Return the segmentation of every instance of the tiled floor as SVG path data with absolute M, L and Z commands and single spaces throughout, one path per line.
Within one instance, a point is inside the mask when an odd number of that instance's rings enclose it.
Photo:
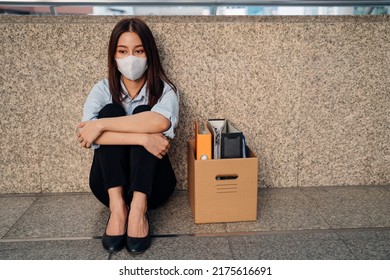
M 153 240 L 151 248 L 143 254 L 136 256 L 129 255 L 126 250 L 110 254 L 101 247 L 101 236 L 104 230 L 108 216 L 108 210 L 89 193 L 10 195 L 0 195 L 0 259 L 153 259 L 350 259 L 390 259 L 390 186 L 362 186 L 352 187 L 293 188 L 289 189 L 259 189 L 258 221 L 252 222 L 207 224 L 196 225 L 193 221 L 186 191 L 177 191 L 164 207 L 150 212 L 150 223 Z

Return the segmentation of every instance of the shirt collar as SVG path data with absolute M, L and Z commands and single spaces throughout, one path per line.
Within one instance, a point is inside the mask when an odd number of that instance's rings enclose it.
M 139 100 L 143 97 L 146 97 L 146 80 L 145 82 L 139 93 L 135 98 L 134 100 Z M 127 97 L 131 99 L 132 99 L 129 95 L 129 94 L 124 83 L 123 84 L 122 78 L 120 81 L 122 89 L 122 97 L 123 99 Z

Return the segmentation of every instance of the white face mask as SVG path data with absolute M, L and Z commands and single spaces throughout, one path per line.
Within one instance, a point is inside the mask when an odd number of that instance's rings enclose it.
M 122 75 L 128 79 L 133 81 L 139 79 L 145 72 L 147 68 L 147 58 L 142 58 L 130 55 L 124 58 L 115 59 L 117 64 L 118 69 L 121 73 Z

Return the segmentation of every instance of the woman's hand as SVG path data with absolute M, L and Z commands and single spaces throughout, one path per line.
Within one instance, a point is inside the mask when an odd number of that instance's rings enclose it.
M 160 159 L 161 159 L 167 154 L 170 147 L 170 144 L 168 138 L 166 137 L 161 133 L 155 133 L 151 134 L 144 134 L 144 138 L 142 142 L 142 146 L 149 152 Z
M 100 120 L 92 120 L 94 121 L 83 122 L 78 125 L 77 139 L 80 144 L 80 146 L 86 148 L 90 148 L 93 142 L 100 136 L 103 131 L 103 128 L 99 121 Z

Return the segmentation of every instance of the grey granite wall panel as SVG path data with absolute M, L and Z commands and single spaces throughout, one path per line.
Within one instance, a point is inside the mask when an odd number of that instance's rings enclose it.
M 248 144 L 253 147 L 260 158 L 259 165 L 259 182 L 261 186 L 273 187 L 296 186 L 297 182 L 298 141 L 297 129 L 299 112 L 300 86 L 300 74 L 302 70 L 301 55 L 301 40 L 302 24 L 294 24 L 294 28 L 288 28 L 288 23 L 235 23 L 218 24 L 218 34 L 219 42 L 216 48 L 218 52 L 217 59 L 217 105 L 219 117 L 227 117 L 245 132 Z
M 4 32 L 3 27 L 0 33 L 1 50 L 0 63 L 2 67 L 0 85 L 1 90 L 0 99 L 1 104 L 0 115 L 0 168 L 1 172 L 0 183 L 0 193 L 13 193 L 36 192 L 40 191 L 40 180 L 39 137 L 39 132 L 36 128 L 40 118 L 40 112 L 38 108 L 39 100 L 37 94 L 41 89 L 39 83 L 37 83 L 38 73 L 32 70 L 38 68 L 40 63 L 35 59 L 41 57 L 36 48 L 32 48 L 30 44 L 26 42 L 26 36 L 28 29 L 25 25 L 18 28 L 11 24 L 10 26 L 15 32 Z
M 259 157 L 259 187 L 281 187 L 339 185 L 382 185 L 390 183 L 390 78 L 390 18 L 385 16 L 361 17 L 144 17 L 154 33 L 166 71 L 180 90 L 181 120 L 171 151 L 171 157 L 178 180 L 178 188 L 186 189 L 186 141 L 194 137 L 193 122 L 215 117 L 228 118 L 245 132 L 248 143 Z M 81 117 L 83 104 L 91 87 L 106 75 L 106 48 L 111 30 L 120 17 L 63 16 L 54 17 L 0 16 L 0 61 L 2 68 L 0 75 L 0 169 L 0 193 L 25 192 L 59 192 L 88 191 L 88 175 L 93 152 L 78 147 L 75 137 L 75 127 Z
M 100 25 L 93 29 L 87 25 L 76 25 L 68 26 L 54 25 L 48 31 L 49 37 L 46 43 L 51 46 L 51 68 L 55 67 L 59 70 L 46 73 L 48 80 L 41 95 L 43 111 L 42 118 L 42 131 L 40 139 L 40 156 L 42 160 L 41 167 L 42 172 L 41 176 L 43 192 L 64 192 L 88 190 L 88 183 L 89 167 L 91 163 L 92 153 L 79 147 L 75 138 L 76 126 L 82 116 L 82 107 L 86 97 L 93 84 L 105 76 L 106 72 L 106 48 L 111 25 Z
M 389 23 L 362 23 L 358 24 L 347 22 L 330 25 L 322 23 L 310 26 L 309 32 L 305 35 L 307 43 L 305 48 L 309 54 L 306 65 L 305 77 L 302 81 L 302 91 L 300 127 L 300 161 L 298 181 L 298 185 L 302 186 L 341 185 L 359 185 L 384 184 L 388 181 L 390 173 L 388 151 L 389 143 L 388 132 L 388 125 L 379 126 L 378 124 L 388 124 L 390 119 L 388 98 L 390 86 L 390 81 L 387 76 L 390 69 L 389 59 L 390 55 L 389 48 L 390 37 L 388 31 Z

